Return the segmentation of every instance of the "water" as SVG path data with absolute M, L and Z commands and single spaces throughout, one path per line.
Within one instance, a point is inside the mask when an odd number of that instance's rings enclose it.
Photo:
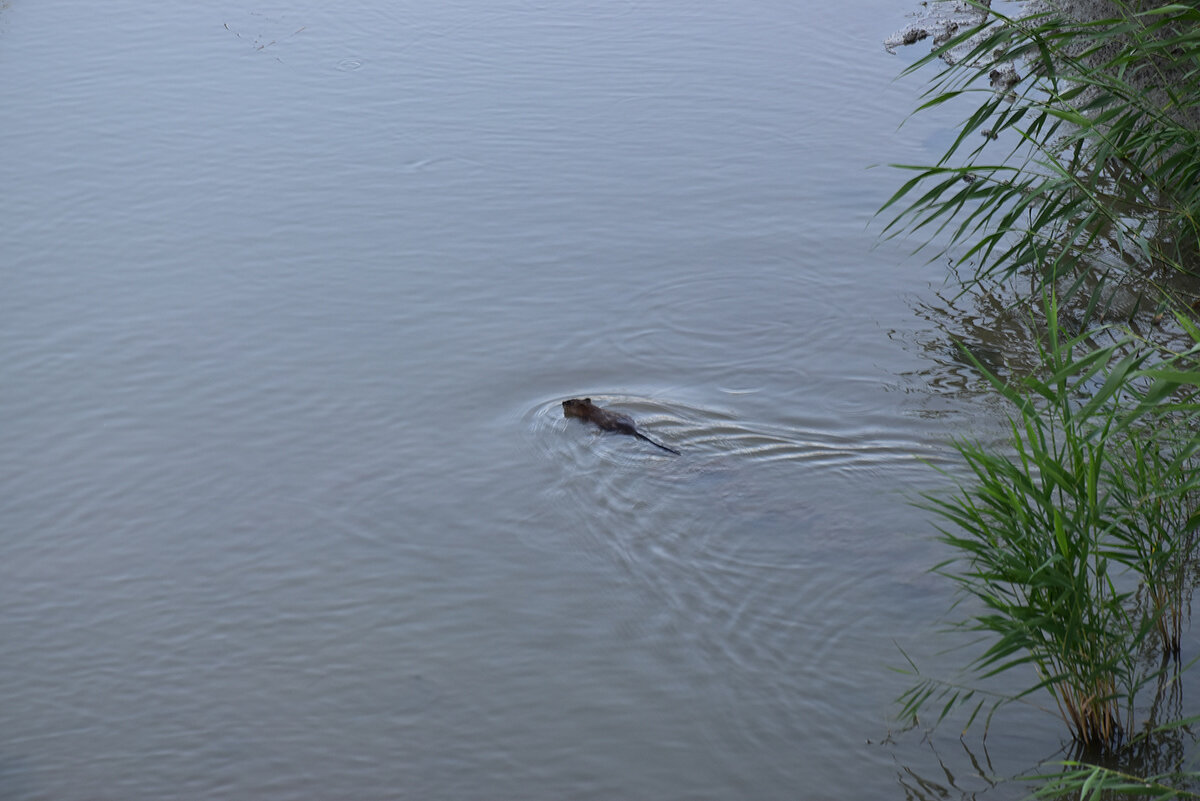
M 914 103 L 916 84 L 891 82 L 903 64 L 879 45 L 910 9 L 904 4 L 555 2 L 203 5 L 42 2 L 0 7 L 0 107 L 6 121 L 0 211 L 5 290 L 0 296 L 0 642 L 0 797 L 8 799 L 443 799 L 898 798 L 948 783 L 954 794 L 988 787 L 951 732 L 937 754 L 911 736 L 886 746 L 893 698 L 907 686 L 896 645 L 937 664 L 943 644 L 931 637 L 952 596 L 924 571 L 939 557 L 927 518 L 906 501 L 941 481 L 921 460 L 950 466 L 949 435 L 997 431 L 998 412 L 945 343 L 938 291 L 944 268 L 905 258 L 910 244 L 880 242 L 870 216 L 899 183 L 881 164 L 929 158 L 949 129 L 934 119 L 897 126 Z M 1027 770 L 1058 750 L 1062 730 L 1049 715 L 1016 712 L 988 742 L 1000 776 Z M 629 413 L 682 457 L 561 418 L 560 400 L 585 395 Z

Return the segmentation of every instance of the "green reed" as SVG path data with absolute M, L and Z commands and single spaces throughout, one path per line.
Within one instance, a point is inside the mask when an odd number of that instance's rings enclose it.
M 1087 747 L 1115 748 L 1131 730 L 1135 696 L 1161 672 L 1138 657 L 1150 649 L 1176 654 L 1189 586 L 1183 572 L 1191 564 L 1200 514 L 1196 388 L 1200 387 L 1200 371 L 1188 369 L 1200 355 L 1200 331 L 1196 347 L 1178 355 L 1151 352 L 1124 338 L 1106 347 L 1090 346 L 1088 335 L 1066 336 L 1059 325 L 1057 304 L 1051 299 L 1046 303 L 1047 332 L 1040 349 L 1042 370 L 1012 386 L 975 362 L 1011 407 L 1009 448 L 1002 451 L 965 440 L 955 443 L 970 472 L 953 495 L 926 494 L 922 505 L 941 517 L 940 538 L 954 554 L 936 568 L 977 603 L 962 628 L 987 635 L 988 646 L 970 666 L 980 679 L 1020 666 L 1033 666 L 1038 679 L 1016 697 L 1047 691 L 1076 741 Z M 932 701 L 944 702 L 941 715 L 976 695 L 938 680 L 924 679 L 901 697 L 904 715 L 913 719 Z
M 1013 18 L 974 0 L 964 0 L 980 12 L 977 23 L 960 27 L 906 73 L 940 64 L 918 110 L 967 104 L 969 110 L 956 138 L 934 165 L 894 165 L 912 174 L 880 210 L 894 213 L 886 235 L 917 235 L 972 269 L 971 282 L 1028 280 L 1027 305 L 1045 297 L 1045 328 L 1036 375 L 1009 385 L 971 358 L 1010 406 L 1010 442 L 1002 450 L 963 440 L 955 443 L 969 470 L 951 495 L 926 495 L 922 504 L 940 517 L 939 534 L 952 555 L 934 569 L 959 585 L 968 611 L 960 627 L 983 636 L 983 651 L 970 665 L 970 678 L 956 683 L 924 677 L 910 659 L 918 683 L 900 697 L 903 715 L 914 720 L 935 704 L 939 721 L 958 706 L 972 705 L 968 727 L 985 708 L 1047 693 L 1083 752 L 1106 751 L 1161 733 L 1154 720 L 1164 686 L 1177 688 L 1181 639 L 1198 573 L 1200 529 L 1200 329 L 1194 321 L 1200 302 L 1182 277 L 1200 275 L 1200 1 L 1110 0 L 1105 19 L 1072 19 L 1052 11 Z M 1055 297 L 1072 304 L 1086 321 L 1105 316 L 1113 281 L 1150 301 L 1190 344 L 1176 348 L 1107 329 L 1108 347 L 1097 346 L 1099 331 L 1065 334 Z M 1039 794 L 1073 793 L 1091 798 L 1113 790 L 1162 797 L 1178 793 L 1167 776 L 1145 779 L 1074 761 L 1059 777 L 1044 776 Z M 1036 678 L 1014 696 L 988 694 L 978 683 L 1001 672 L 1031 667 Z M 1152 685 L 1156 694 L 1143 732 L 1135 730 L 1135 699 Z
M 1195 438 L 1190 441 L 1183 434 L 1184 426 L 1172 420 L 1157 427 L 1141 426 L 1139 436 L 1126 438 L 1106 469 L 1105 479 L 1113 496 L 1115 507 L 1124 510 L 1111 534 L 1114 548 L 1120 551 L 1122 561 L 1134 567 L 1141 579 L 1144 604 L 1153 618 L 1164 653 L 1178 657 L 1192 584 L 1189 568 L 1194 567 L 1200 523 L 1200 510 L 1196 506 Z
M 1027 275 L 1037 283 L 1054 282 L 1064 297 L 1094 277 L 1137 275 L 1140 280 L 1156 280 L 1163 269 L 1196 271 L 1200 242 L 1200 3 L 1181 3 L 1113 1 L 1113 18 L 1080 22 L 1051 13 L 1009 18 L 992 8 L 977 25 L 967 26 L 905 72 L 941 64 L 918 111 L 952 101 L 976 103 L 956 138 L 935 166 L 893 165 L 914 174 L 883 207 L 901 209 L 886 229 L 891 234 L 919 232 L 959 250 L 959 263 L 974 265 L 976 278 Z M 966 0 L 983 13 L 983 4 Z

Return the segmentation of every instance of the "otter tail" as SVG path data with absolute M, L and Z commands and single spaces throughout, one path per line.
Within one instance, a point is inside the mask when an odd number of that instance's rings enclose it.
M 666 451 L 675 455 L 681 455 L 680 452 L 667 446 L 662 444 L 639 432 L 635 432 L 635 436 L 648 442 Z

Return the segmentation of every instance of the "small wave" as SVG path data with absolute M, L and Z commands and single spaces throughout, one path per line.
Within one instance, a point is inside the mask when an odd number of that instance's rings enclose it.
M 856 502 L 839 495 L 847 471 L 888 469 L 932 454 L 896 430 L 828 426 L 815 417 L 787 424 L 744 419 L 728 408 L 610 393 L 587 393 L 599 403 L 630 414 L 653 435 L 683 452 L 679 457 L 663 456 L 641 443 L 563 418 L 560 398 L 541 402 L 524 414 L 525 427 L 538 456 L 557 465 L 546 471 L 545 506 L 533 514 L 561 516 L 566 521 L 553 542 L 530 543 L 531 548 L 576 548 L 581 557 L 609 561 L 653 599 L 629 636 L 664 641 L 687 637 L 697 655 L 713 665 L 764 672 L 763 691 L 784 704 L 795 704 L 796 684 L 831 657 L 845 637 L 846 607 L 859 603 L 845 565 L 870 563 L 877 541 L 860 535 L 871 527 Z
M 783 265 L 778 269 L 765 268 L 758 272 L 717 272 L 682 275 L 647 287 L 632 296 L 631 302 L 640 312 L 640 318 L 653 322 L 639 332 L 633 330 L 619 340 L 618 347 L 631 359 L 681 364 L 702 363 L 710 367 L 728 364 L 735 358 L 737 366 L 778 364 L 781 356 L 798 355 L 816 345 L 814 332 L 835 331 L 836 308 L 822 298 L 827 294 L 812 275 L 792 265 Z
M 588 463 L 593 462 L 627 466 L 648 463 L 677 464 L 669 473 L 674 476 L 692 475 L 699 471 L 789 461 L 814 468 L 844 470 L 877 469 L 901 463 L 938 462 L 944 455 L 944 449 L 929 443 L 915 441 L 899 431 L 880 428 L 833 427 L 817 420 L 794 426 L 739 420 L 729 410 L 627 395 L 590 393 L 599 405 L 629 414 L 649 436 L 682 452 L 676 458 L 648 444 L 563 417 L 560 399 L 542 403 L 525 413 L 524 425 L 539 453 L 548 458 Z M 615 487 L 600 487 L 607 492 Z

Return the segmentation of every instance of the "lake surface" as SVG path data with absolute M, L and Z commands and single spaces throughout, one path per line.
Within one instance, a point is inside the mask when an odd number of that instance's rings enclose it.
M 935 158 L 954 118 L 905 120 L 921 88 L 880 45 L 912 9 L 894 0 L 853 3 L 501 2 L 189 4 L 12 0 L 0 8 L 0 105 L 3 121 L 0 341 L 0 797 L 7 799 L 706 799 L 1018 797 L 1024 790 L 977 774 L 1016 775 L 1057 754 L 1064 731 L 1049 714 L 1011 710 L 971 752 L 950 732 L 895 734 L 893 699 L 908 686 L 897 645 L 926 665 L 954 669 L 937 632 L 953 595 L 925 571 L 942 556 L 913 497 L 944 482 L 925 462 L 953 468 L 952 435 L 997 436 L 1003 415 L 947 344 L 946 327 L 979 325 L 977 312 L 904 242 L 881 242 L 873 214 L 902 180 L 883 164 Z M 561 417 L 561 400 L 582 395 L 623 410 L 680 456 Z

